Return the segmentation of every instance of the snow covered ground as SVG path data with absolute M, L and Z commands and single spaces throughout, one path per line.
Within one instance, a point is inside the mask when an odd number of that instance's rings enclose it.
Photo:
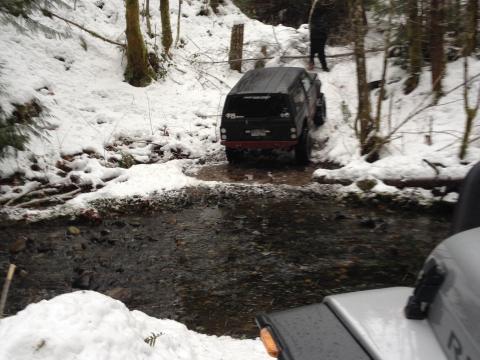
M 14 203 L 13 199 L 53 187 L 80 188 L 85 191 L 68 202 L 63 208 L 84 209 L 93 200 L 100 198 L 123 198 L 135 195 L 147 196 L 202 183 L 184 175 L 183 170 L 199 159 L 206 161 L 225 161 L 218 134 L 219 117 L 225 96 L 242 74 L 230 71 L 227 64 L 214 64 L 210 62 L 227 59 L 232 24 L 240 20 L 245 23 L 245 58 L 258 57 L 262 46 L 267 45 L 268 56 L 275 56 L 266 66 L 305 66 L 305 60 L 280 61 L 279 55 L 300 55 L 308 53 L 308 30 L 306 26 L 295 29 L 282 26 L 272 27 L 248 18 L 228 1 L 221 7 L 219 15 L 199 16 L 201 1 L 185 1 L 181 18 L 181 39 L 178 48 L 172 50 L 173 60 L 165 64 L 167 77 L 145 88 L 134 88 L 123 81 L 124 58 L 121 50 L 59 20 L 34 15 L 40 22 L 59 31 L 67 33 L 67 37 L 48 37 L 41 33 L 20 32 L 12 25 L 0 25 L 0 82 L 6 90 L 0 97 L 0 104 L 6 111 L 12 111 L 12 103 L 20 104 L 36 99 L 44 109 L 46 125 L 45 137 L 32 139 L 28 149 L 0 161 L 0 179 L 20 178 L 28 181 L 6 181 L 0 190 L 0 203 Z M 319 141 L 328 140 L 325 147 L 316 151 L 313 158 L 318 161 L 331 161 L 344 166 L 339 170 L 318 169 L 316 177 L 361 179 L 368 178 L 385 179 L 393 176 L 401 178 L 431 177 L 436 174 L 429 164 L 436 164 L 441 177 L 462 177 L 480 155 L 479 142 L 473 142 L 467 160 L 462 164 L 457 156 L 464 119 L 461 88 L 441 100 L 441 104 L 422 112 L 398 130 L 393 141 L 386 145 L 379 161 L 369 165 L 361 156 L 353 128 L 356 106 L 355 63 L 349 57 L 330 60 L 331 73 L 319 73 L 327 100 L 329 122 L 314 134 Z M 58 7 L 55 12 L 116 41 L 125 42 L 124 6 L 121 0 L 104 1 L 78 0 L 76 10 Z M 384 125 L 385 133 L 394 128 L 419 106 L 426 104 L 430 84 L 429 75 L 423 76 L 419 88 L 407 97 L 401 93 L 405 73 L 398 68 L 391 68 L 387 89 L 389 99 L 385 101 L 383 113 L 388 117 L 390 102 L 393 110 L 389 125 Z M 445 83 L 446 90 L 462 82 L 461 60 L 449 65 Z M 369 80 L 380 79 L 382 55 L 374 54 L 368 60 Z M 161 27 L 157 1 L 151 1 L 152 27 L 158 32 Z M 178 11 L 176 2 L 171 2 L 172 27 L 175 31 Z M 159 48 L 160 37 L 151 39 L 146 36 L 150 49 Z M 480 73 L 480 61 L 471 62 L 471 74 Z M 399 192 L 380 183 L 373 191 Z M 347 48 L 328 48 L 328 54 L 348 52 Z M 33 213 L 9 207 L 10 214 Z M 244 71 L 252 68 L 255 62 L 245 62 Z M 479 128 L 475 126 L 473 137 L 479 136 Z M 431 145 L 426 143 L 426 134 L 431 137 Z M 202 184 L 208 186 L 219 186 L 215 182 Z M 347 190 L 358 191 L 354 184 Z M 479 83 L 471 90 L 474 95 Z
M 31 305 L 14 316 L 0 320 L 0 360 L 93 360 L 142 359 L 171 360 L 265 360 L 269 358 L 260 340 L 237 340 L 226 336 L 221 337 L 202 335 L 189 330 L 183 325 L 172 320 L 161 320 L 150 317 L 140 311 L 130 311 L 123 303 L 93 291 L 81 291 L 63 295 Z M 145 342 L 153 337 L 155 341 Z

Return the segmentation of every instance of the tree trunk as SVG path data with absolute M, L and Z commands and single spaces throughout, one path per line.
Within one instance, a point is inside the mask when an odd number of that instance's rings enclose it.
M 407 94 L 411 93 L 418 85 L 420 79 L 423 56 L 422 55 L 422 33 L 421 18 L 419 15 L 418 0 L 408 0 L 408 11 L 407 32 L 409 47 L 409 77 L 405 83 L 404 92 Z
M 172 34 L 170 19 L 169 0 L 160 0 L 161 24 L 162 22 L 162 44 L 165 52 L 168 56 L 173 41 Z
M 463 46 L 464 52 L 463 56 L 470 56 L 476 48 L 477 44 L 477 33 L 478 17 L 479 5 L 478 0 L 469 0 L 466 6 L 465 21 L 465 37 Z
M 150 15 L 150 0 L 146 0 L 145 9 L 146 20 L 147 28 L 147 33 L 150 38 L 153 38 L 154 36 L 152 32 L 151 26 Z
M 140 29 L 139 16 L 139 7 L 138 0 L 126 0 L 126 26 L 127 48 L 127 65 L 125 73 L 125 79 L 131 85 L 139 87 L 148 85 L 151 81 L 154 74 L 149 65 L 147 57 L 147 52 L 144 43 L 143 37 Z
M 358 109 L 355 128 L 360 141 L 362 155 L 368 154 L 372 149 L 372 145 L 370 139 L 375 127 L 374 121 L 371 116 L 371 107 L 369 95 L 369 91 L 367 77 L 366 60 L 364 44 L 364 37 L 366 33 L 366 29 L 364 23 L 364 12 L 363 0 L 349 0 L 352 7 L 352 17 L 354 33 L 354 53 L 356 65 L 358 100 Z
M 467 154 L 469 144 L 470 136 L 473 127 L 474 119 L 476 118 L 480 105 L 480 90 L 479 90 L 476 103 L 474 107 L 470 107 L 470 100 L 469 96 L 470 90 L 470 85 L 468 84 L 469 78 L 469 69 L 468 58 L 466 55 L 464 58 L 464 86 L 463 91 L 464 103 L 464 107 L 466 118 L 465 128 L 460 149 L 459 158 L 463 160 Z
M 180 39 L 180 30 L 181 22 L 182 6 L 183 0 L 179 0 L 178 3 L 178 13 L 177 20 L 176 37 L 174 46 L 177 47 Z
M 390 50 L 391 38 L 392 23 L 394 14 L 394 7 L 393 0 L 389 0 L 389 13 L 387 29 L 385 33 L 384 48 L 384 55 L 382 69 L 382 75 L 380 83 L 380 89 L 377 100 L 377 110 L 375 118 L 375 130 L 378 134 L 380 132 L 382 112 L 382 105 L 386 92 L 386 88 L 388 65 L 388 55 Z
M 445 0 L 431 0 L 430 7 L 430 32 L 431 36 L 430 41 L 430 56 L 431 62 L 432 84 L 432 90 L 434 93 L 436 102 L 442 95 L 442 81 L 445 71 L 444 37 L 444 6 Z
M 231 41 L 230 45 L 229 58 L 230 68 L 237 71 L 241 72 L 242 64 L 243 49 L 244 29 L 244 24 L 234 24 L 231 35 Z
M 214 13 L 218 13 L 219 0 L 210 0 L 210 6 L 214 12 Z

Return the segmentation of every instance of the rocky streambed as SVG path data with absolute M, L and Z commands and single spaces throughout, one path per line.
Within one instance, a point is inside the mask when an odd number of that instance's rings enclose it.
M 257 333 L 253 319 L 258 312 L 276 310 L 322 301 L 324 295 L 348 291 L 402 285 L 412 285 L 425 256 L 447 235 L 450 214 L 421 208 L 406 209 L 400 206 L 377 203 L 361 204 L 332 197 L 301 193 L 294 196 L 273 196 L 267 192 L 258 192 L 204 196 L 170 206 L 143 206 L 140 202 L 126 212 L 104 211 L 102 220 L 92 218 L 88 221 L 63 219 L 33 224 L 0 224 L 0 275 L 4 277 L 9 261 L 19 266 L 10 290 L 6 313 L 13 314 L 32 303 L 74 290 L 95 290 L 117 298 L 133 309 L 138 309 L 152 316 L 178 320 L 195 330 L 211 334 L 254 337 Z

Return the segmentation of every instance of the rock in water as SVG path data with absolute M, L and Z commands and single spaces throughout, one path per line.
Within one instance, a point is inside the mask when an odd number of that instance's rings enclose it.
M 71 235 L 77 236 L 78 235 L 81 233 L 80 229 L 74 226 L 69 226 L 67 229 L 67 233 Z
M 9 247 L 9 250 L 11 254 L 16 254 L 21 252 L 25 250 L 27 245 L 27 239 L 23 237 L 22 237 L 13 242 Z
M 131 292 L 129 289 L 121 287 L 117 287 L 107 290 L 105 293 L 105 295 L 109 296 L 124 303 L 131 299 Z

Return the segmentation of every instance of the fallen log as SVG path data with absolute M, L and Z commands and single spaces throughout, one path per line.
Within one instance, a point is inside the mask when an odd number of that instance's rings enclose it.
M 428 190 L 432 190 L 437 188 L 446 187 L 450 192 L 454 191 L 458 192 L 462 183 L 464 178 L 436 177 L 438 178 L 398 178 L 378 179 L 388 186 L 393 186 L 399 189 L 410 188 L 420 188 Z M 328 178 L 324 176 L 314 178 L 315 181 L 321 184 L 336 184 L 346 186 L 348 186 L 361 180 L 355 180 L 344 178 Z
M 3 205 L 7 206 L 11 206 L 16 202 L 28 195 L 28 197 L 42 196 L 43 197 L 48 195 L 55 194 L 59 192 L 59 190 L 55 188 L 48 188 L 42 189 L 34 188 L 30 190 L 23 193 L 16 197 L 10 199 Z
M 266 60 L 270 60 L 276 58 L 272 56 L 266 56 L 268 57 L 254 58 L 240 59 L 236 59 L 220 61 L 200 61 L 195 63 L 202 64 L 218 64 L 234 62 L 251 61 Z M 308 55 L 290 56 L 279 56 L 280 60 L 299 59 L 307 59 L 311 56 Z M 352 56 L 354 55 L 354 52 L 349 52 L 347 53 L 342 53 L 338 54 L 326 55 L 327 58 L 336 58 Z M 379 52 L 384 50 L 379 48 L 380 49 L 372 49 L 366 50 L 366 53 Z
M 75 195 L 82 191 L 82 189 L 76 189 L 72 191 L 67 193 L 61 194 L 56 194 L 52 196 L 42 198 L 34 199 L 23 203 L 19 203 L 13 207 L 18 207 L 22 208 L 36 206 L 49 204 L 64 203 L 68 200 L 72 199 Z

